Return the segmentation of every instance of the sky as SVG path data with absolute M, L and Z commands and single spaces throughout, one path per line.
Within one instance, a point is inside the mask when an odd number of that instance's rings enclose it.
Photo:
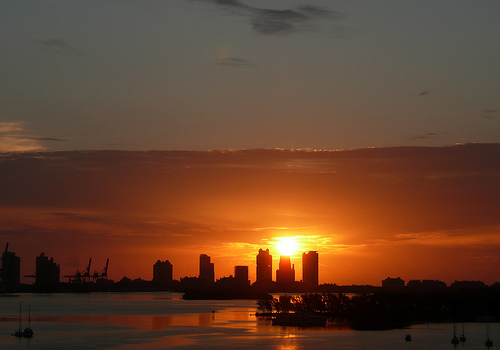
M 472 142 L 498 142 L 500 133 L 500 68 L 500 2 L 491 0 L 465 1 L 378 1 L 360 0 L 338 1 L 138 0 L 3 0 L 0 5 L 0 109 L 0 150 L 58 150 L 103 149 L 136 150 L 250 148 L 285 148 L 344 149 L 409 145 L 447 145 Z
M 248 264 L 253 281 L 255 256 L 259 248 L 270 248 L 277 268 L 278 251 L 274 248 L 280 237 L 296 236 L 302 250 L 317 250 L 320 255 L 320 282 L 379 285 L 382 278 L 437 279 L 450 283 L 457 279 L 500 281 L 499 195 L 500 87 L 500 2 L 491 0 L 385 1 L 115 0 L 5 0 L 0 2 L 0 229 L 0 244 L 11 243 L 10 249 L 22 257 L 22 274 L 33 274 L 35 256 L 43 251 L 60 263 L 63 275 L 84 269 L 90 257 L 98 271 L 110 257 L 110 276 L 152 279 L 152 265 L 157 259 L 172 261 L 175 278 L 197 275 L 198 254 L 211 254 L 218 278 L 233 273 L 233 265 Z M 292 258 L 300 280 L 300 252 Z

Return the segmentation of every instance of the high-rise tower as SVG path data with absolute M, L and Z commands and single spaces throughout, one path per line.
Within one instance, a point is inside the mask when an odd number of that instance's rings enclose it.
M 303 275 L 303 280 L 304 286 L 309 290 L 307 291 L 312 291 L 317 288 L 318 284 L 318 253 L 315 251 L 310 251 L 307 253 L 303 253 L 302 257 Z
M 289 256 L 280 256 L 280 259 L 279 268 L 276 272 L 276 279 L 277 283 L 283 286 L 283 285 L 287 285 L 292 284 L 295 280 L 295 274 L 294 265 L 291 264 Z
M 60 266 L 54 262 L 54 258 L 49 258 L 43 253 L 41 253 L 40 256 L 36 257 L 36 263 L 35 286 L 38 291 L 54 291 L 59 288 L 60 276 Z
M 199 275 L 199 279 L 202 281 L 212 283 L 215 281 L 214 267 L 214 263 L 211 262 L 211 257 L 205 254 L 201 254 L 200 256 Z
M 272 283 L 272 257 L 269 253 L 269 249 L 264 250 L 259 248 L 259 252 L 256 259 L 257 268 L 256 269 L 256 283 L 260 285 L 264 285 Z
M 248 266 L 235 266 L 235 270 L 234 279 L 240 284 L 245 285 L 249 285 L 248 272 Z
M 5 250 L 2 255 L 1 259 L 2 265 L 0 272 L 1 282 L 1 286 L 0 290 L 7 291 L 17 288 L 20 284 L 20 257 L 17 257 L 14 252 L 8 252 L 9 243 L 7 243 Z
M 153 269 L 153 282 L 160 284 L 168 284 L 172 283 L 173 277 L 173 267 L 171 263 L 167 260 L 163 262 L 159 260 L 154 264 Z

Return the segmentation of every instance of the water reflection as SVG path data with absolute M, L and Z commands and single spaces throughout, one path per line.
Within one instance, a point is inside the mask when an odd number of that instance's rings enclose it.
M 277 349 L 280 350 L 296 350 L 299 348 L 295 345 L 291 345 L 285 344 L 287 345 L 279 345 Z
M 255 317 L 256 307 L 254 301 L 186 301 L 152 293 L 138 295 L 83 295 L 23 296 L 32 306 L 32 326 L 36 336 L 29 342 L 25 339 L 19 340 L 9 334 L 18 327 L 18 302 L 0 297 L 0 346 L 1 350 L 44 349 L 58 350 L 63 349 L 181 349 L 185 350 L 200 349 L 249 349 L 272 350 L 327 349 L 334 348 L 338 350 L 350 349 L 393 350 L 409 346 L 421 349 L 433 350 L 449 348 L 452 326 L 447 324 L 414 326 L 409 330 L 396 330 L 380 332 L 354 331 L 345 324 L 330 320 L 325 328 L 304 329 L 293 327 L 273 327 L 270 320 Z M 485 324 L 466 324 L 467 342 L 459 346 L 467 349 L 484 348 L 485 334 Z M 500 324 L 491 324 L 491 335 L 499 334 Z M 413 339 L 410 345 L 404 342 L 404 335 L 411 332 Z
M 152 319 L 152 330 L 159 330 L 167 327 L 172 326 L 173 322 L 172 317 L 170 316 L 153 316 Z
M 208 326 L 211 324 L 212 320 L 212 314 L 199 314 L 198 317 L 198 326 Z

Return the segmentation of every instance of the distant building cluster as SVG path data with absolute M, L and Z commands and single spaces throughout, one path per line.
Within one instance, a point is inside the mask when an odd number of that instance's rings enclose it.
M 276 281 L 273 281 L 272 254 L 271 256 L 268 249 L 260 249 L 256 257 L 256 282 L 251 286 L 249 277 L 249 266 L 234 266 L 234 275 L 220 278 L 215 281 L 215 271 L 214 264 L 209 256 L 205 254 L 201 254 L 199 260 L 199 275 L 196 277 L 182 277 L 179 282 L 181 290 L 195 290 L 205 287 L 212 286 L 236 290 L 240 290 L 248 288 L 252 286 L 262 291 L 291 291 L 295 290 L 300 291 L 315 291 L 318 286 L 318 253 L 314 251 L 303 254 L 303 281 L 296 281 L 295 274 L 295 267 L 289 256 L 281 256 L 280 259 L 279 267 L 276 271 Z
M 48 259 L 43 252 L 41 255 L 36 258 L 36 274 L 25 276 L 26 277 L 35 277 L 34 291 L 45 292 L 51 292 L 58 291 L 60 279 L 60 267 L 54 262 L 53 258 Z M 9 292 L 18 291 L 20 286 L 20 257 L 17 257 L 14 252 L 8 252 L 9 243 L 7 243 L 1 259 L 2 266 L 0 270 L 0 292 Z
M 280 256 L 278 268 L 276 272 L 276 281 L 273 280 L 273 271 L 272 256 L 268 249 L 259 249 L 256 259 L 256 281 L 251 285 L 249 278 L 249 266 L 238 265 L 234 267 L 234 275 L 215 279 L 215 267 L 209 255 L 203 253 L 199 257 L 199 274 L 195 277 L 184 277 L 177 281 L 173 279 L 173 264 L 168 260 L 157 260 L 153 267 L 153 281 L 146 281 L 141 279 L 131 280 L 126 277 L 115 283 L 107 278 L 108 260 L 104 269 L 90 273 L 91 258 L 86 269 L 64 277 L 68 278 L 68 282 L 60 282 L 60 266 L 51 258 L 42 253 L 36 259 L 36 273 L 24 276 L 34 278 L 34 285 L 23 285 L 20 281 L 20 257 L 10 251 L 8 242 L 1 257 L 0 280 L 0 292 L 23 292 L 96 291 L 132 291 L 169 290 L 190 293 L 205 293 L 201 296 L 218 298 L 237 297 L 246 297 L 251 298 L 262 292 L 325 292 L 356 293 L 373 292 L 381 289 L 391 291 L 437 292 L 448 290 L 479 289 L 488 287 L 481 281 L 456 281 L 449 286 L 444 282 L 436 280 L 411 280 L 407 283 L 400 277 L 388 277 L 382 281 L 381 287 L 363 285 L 341 286 L 334 284 L 319 284 L 319 260 L 317 251 L 311 251 L 302 254 L 302 281 L 296 281 L 295 267 L 289 256 Z M 495 283 L 492 288 L 500 288 L 500 283 Z
M 411 280 L 405 284 L 405 281 L 399 277 L 395 278 L 388 277 L 382 281 L 382 287 L 384 290 L 395 291 L 409 290 L 419 292 L 437 292 L 447 290 L 448 288 L 456 290 L 469 289 L 469 290 L 476 289 L 481 289 L 487 287 L 482 281 L 456 281 L 448 286 L 445 282 L 437 280 Z M 493 287 L 500 287 L 498 283 L 494 283 Z

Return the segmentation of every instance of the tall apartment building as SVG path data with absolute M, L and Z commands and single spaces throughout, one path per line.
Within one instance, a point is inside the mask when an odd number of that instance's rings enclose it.
M 290 257 L 288 256 L 280 256 L 279 268 L 276 272 L 276 280 L 278 284 L 283 285 L 292 284 L 295 280 L 295 274 L 294 265 L 291 264 Z
M 7 291 L 12 290 L 16 288 L 20 285 L 20 257 L 17 257 L 14 252 L 8 252 L 9 243 L 7 243 L 5 250 L 2 255 L 1 261 L 2 265 L 0 272 L 1 281 L 0 290 Z
M 54 262 L 54 258 L 49 258 L 42 252 L 36 259 L 35 287 L 37 291 L 55 291 L 59 288 L 60 278 L 60 266 Z
M 310 251 L 307 253 L 303 253 L 302 257 L 303 279 L 304 286 L 309 290 L 312 291 L 318 286 L 318 279 L 319 275 L 318 270 L 318 253 L 315 251 Z
M 256 259 L 256 283 L 262 285 L 270 284 L 272 281 L 272 257 L 269 253 L 269 249 L 264 250 L 259 248 L 259 252 Z
M 212 283 L 215 281 L 214 267 L 214 263 L 211 262 L 211 257 L 205 254 L 201 254 L 200 256 L 199 271 L 199 280 L 202 281 Z
M 173 267 L 171 263 L 167 260 L 163 261 L 158 260 L 154 265 L 153 268 L 153 282 L 154 282 L 158 284 L 168 284 L 172 283 L 173 279 Z
M 237 283 L 242 284 L 249 285 L 248 270 L 248 266 L 235 266 L 235 271 L 234 278 Z

